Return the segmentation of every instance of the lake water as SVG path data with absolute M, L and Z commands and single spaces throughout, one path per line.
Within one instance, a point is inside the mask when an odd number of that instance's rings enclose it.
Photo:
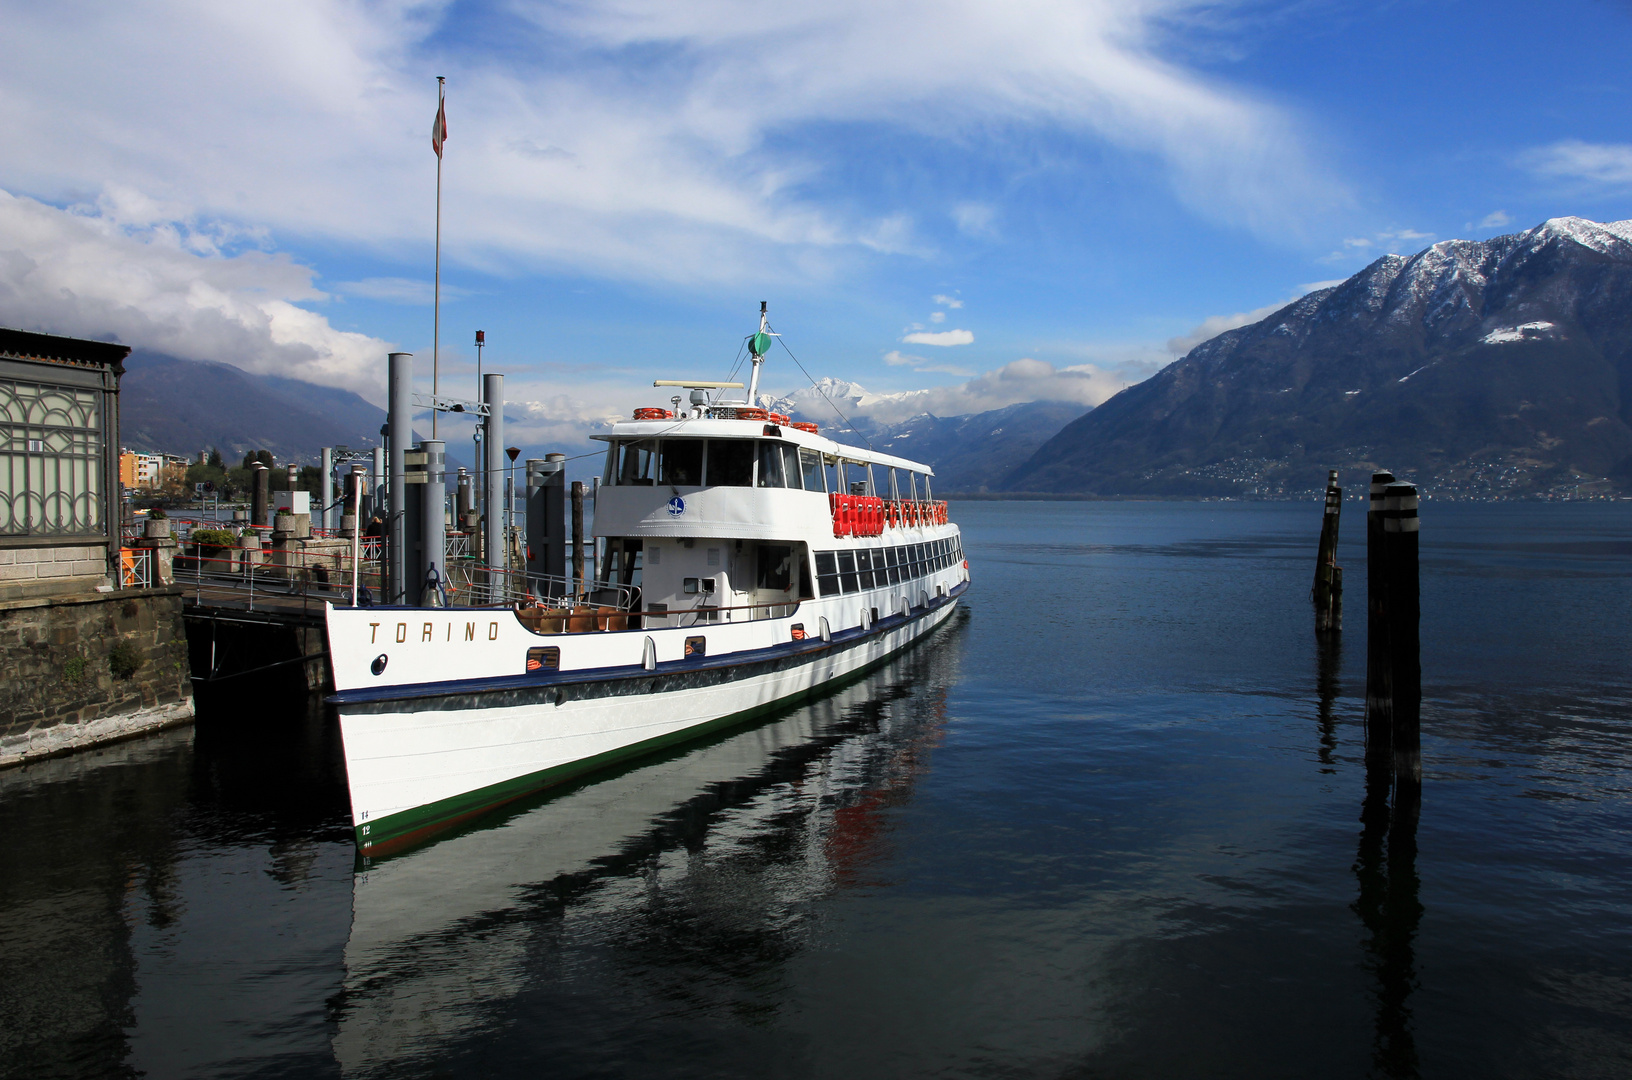
M 1632 1061 L 1632 504 L 1425 505 L 1422 514 L 1423 792 L 1415 819 L 1369 805 L 1363 756 L 1364 558 L 1361 504 L 1345 505 L 1348 630 L 1335 650 L 1318 649 L 1307 599 L 1321 514 L 1318 504 L 955 503 L 975 578 L 964 612 L 927 642 L 865 681 L 774 720 L 521 804 L 406 855 L 364 867 L 354 860 L 336 726 L 320 707 L 248 699 L 213 709 L 190 729 L 0 774 L 0 1075 L 20 1077 L 890 1077 L 911 1076 L 1210 1077 L 1403 1076 L 1628 1077 Z

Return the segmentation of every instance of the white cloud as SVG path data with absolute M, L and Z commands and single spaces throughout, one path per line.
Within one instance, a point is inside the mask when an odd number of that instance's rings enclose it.
M 1534 149 L 1521 156 L 1520 162 L 1532 172 L 1547 178 L 1584 182 L 1591 185 L 1612 188 L 1632 187 L 1632 144 L 1597 144 L 1576 140 L 1563 140 L 1549 146 Z
M 993 225 L 996 213 L 992 207 L 983 203 L 963 202 L 954 207 L 951 215 L 955 224 L 959 231 L 969 236 L 985 238 L 995 238 L 996 231 Z
M 960 309 L 964 307 L 964 300 L 943 294 L 937 294 L 932 297 L 933 302 L 938 305 L 953 309 Z
M 881 395 L 864 394 L 858 402 L 846 406 L 846 412 L 866 417 L 877 423 L 892 424 L 927 411 L 940 416 L 956 416 L 993 410 L 1020 403 L 1041 400 L 1065 401 L 1095 407 L 1133 381 L 1119 374 L 1088 364 L 1058 368 L 1044 361 L 1022 358 L 956 385 Z
M 910 215 L 887 208 L 867 214 L 816 193 L 833 157 L 826 146 L 790 151 L 786 133 L 879 124 L 957 145 L 1001 163 L 1009 142 L 992 133 L 1019 128 L 1099 143 L 1157 162 L 1180 199 L 1204 216 L 1280 237 L 1349 199 L 1342 186 L 1309 161 L 1297 124 L 1279 107 L 1158 56 L 1181 15 L 1204 0 L 1033 0 L 769 5 L 731 0 L 679 5 L 662 0 L 455 6 L 446 0 L 369 3 L 305 0 L 269 5 L 163 0 L 137 5 L 0 1 L 9 44 L 0 82 L 7 103 L 8 145 L 28 149 L 0 160 L 0 185 L 66 204 L 110 178 L 215 219 L 398 253 L 429 243 L 434 160 L 427 145 L 436 71 L 448 74 L 450 134 L 444 173 L 444 255 L 457 263 L 556 269 L 692 283 L 825 274 L 839 260 L 871 252 L 917 252 Z M 992 229 L 998 210 L 966 201 L 952 215 L 966 233 Z M 470 48 L 483 31 L 504 37 L 506 49 Z M 472 34 L 451 34 L 442 21 L 457 18 Z M 93 64 L 63 63 L 63 56 L 97 57 Z
M 222 248 L 234 234 L 231 228 L 187 223 L 180 211 L 118 191 L 97 205 L 64 210 L 0 191 L 0 324 L 117 341 L 186 358 L 224 361 L 246 369 L 350 389 L 380 401 L 387 341 L 337 329 L 325 317 L 299 305 L 325 298 L 313 285 L 313 271 L 283 256 L 255 250 L 223 255 Z
M 1383 229 L 1369 236 L 1352 237 L 1342 240 L 1343 247 L 1317 260 L 1329 264 L 1353 263 L 1356 258 L 1372 258 L 1374 250 L 1381 249 L 1398 253 L 1412 253 L 1426 246 L 1423 241 L 1433 241 L 1435 234 L 1408 228 Z
M 1230 330 L 1257 322 L 1285 306 L 1288 301 L 1281 301 L 1248 312 L 1208 317 L 1186 334 L 1170 339 L 1166 345 L 1168 352 L 1176 356 L 1182 356 L 1201 343 Z
M 1335 287 L 1344 283 L 1347 279 L 1331 279 L 1307 283 L 1298 286 L 1298 295 L 1306 295 L 1313 292 Z
M 901 339 L 903 343 L 937 346 L 955 346 L 971 344 L 974 340 L 973 333 L 962 328 L 937 332 L 919 332 L 909 333 Z
M 1471 227 L 1483 230 L 1495 228 L 1502 228 L 1512 223 L 1512 217 L 1503 210 L 1496 210 L 1489 214 Z
M 392 303 L 412 305 L 431 305 L 435 297 L 435 289 L 432 281 L 394 277 L 366 278 L 358 281 L 336 283 L 333 291 L 346 295 Z M 468 290 L 444 284 L 441 288 L 441 296 L 444 301 L 459 299 L 470 295 Z
M 892 350 L 884 354 L 883 358 L 886 364 L 893 366 L 916 366 L 928 362 L 927 358 L 911 354 L 904 354 L 897 350 Z
M 931 323 L 936 324 L 944 322 L 946 317 L 945 312 L 936 311 L 929 316 Z

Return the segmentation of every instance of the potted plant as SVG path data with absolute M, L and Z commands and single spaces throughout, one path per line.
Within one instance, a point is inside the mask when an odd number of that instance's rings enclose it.
M 144 525 L 144 537 L 148 539 L 168 539 L 171 534 L 171 525 L 166 512 L 162 506 L 156 504 L 150 510 Z
M 230 550 L 236 542 L 236 535 L 229 529 L 206 529 L 193 529 L 190 538 L 193 548 L 193 556 L 198 562 L 200 569 L 209 569 L 222 570 L 230 568 Z

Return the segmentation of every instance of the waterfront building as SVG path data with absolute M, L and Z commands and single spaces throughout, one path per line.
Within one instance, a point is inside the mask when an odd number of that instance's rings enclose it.
M 0 661 L 8 675 L 0 684 L 0 766 L 126 736 L 192 717 L 192 699 L 179 591 L 155 581 L 152 553 L 126 549 L 122 540 L 119 444 L 119 383 L 130 348 L 119 344 L 0 328 Z

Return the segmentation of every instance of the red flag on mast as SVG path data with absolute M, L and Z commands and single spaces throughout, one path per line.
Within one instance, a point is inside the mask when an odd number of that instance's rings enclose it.
M 439 159 L 442 155 L 442 147 L 448 133 L 443 99 L 439 97 L 439 108 L 433 123 L 432 142 L 433 150 Z

